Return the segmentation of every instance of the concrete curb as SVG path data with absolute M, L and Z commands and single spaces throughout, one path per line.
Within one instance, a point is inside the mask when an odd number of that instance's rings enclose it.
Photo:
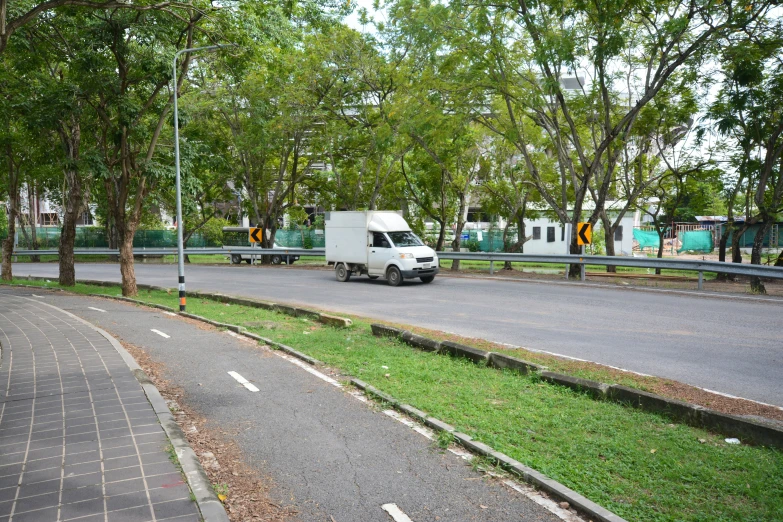
M 156 387 L 127 350 L 123 347 L 121 343 L 106 331 L 79 317 L 53 305 L 39 301 L 34 302 L 51 307 L 91 328 L 108 340 L 121 356 L 139 382 L 156 414 L 162 427 L 174 449 L 183 472 L 195 499 L 204 522 L 229 522 L 228 516 L 223 505 L 218 498 L 194 451 L 190 446 L 184 434 L 171 413 L 165 401 Z
M 450 432 L 458 443 L 473 453 L 492 459 L 500 466 L 526 482 L 534 485 L 559 499 L 566 501 L 576 509 L 602 522 L 626 522 L 623 518 L 604 508 L 547 476 L 518 462 L 510 457 L 467 435 L 456 431 L 455 427 L 448 424 L 408 405 L 402 404 L 397 400 L 359 379 L 353 378 L 350 382 L 368 395 L 382 400 L 438 432 Z
M 487 366 L 498 369 L 510 369 L 522 374 L 537 372 L 543 381 L 552 384 L 567 387 L 575 391 L 587 394 L 597 400 L 607 400 L 636 407 L 649 412 L 667 415 L 684 423 L 696 427 L 710 430 L 754 444 L 783 449 L 783 430 L 776 424 L 722 413 L 697 405 L 661 396 L 620 385 L 612 385 L 548 371 L 547 367 L 503 354 L 488 352 L 472 347 L 448 341 L 440 342 L 414 334 L 406 330 L 380 324 L 372 324 L 371 329 L 374 336 L 395 338 L 416 348 L 468 359 L 481 366 Z

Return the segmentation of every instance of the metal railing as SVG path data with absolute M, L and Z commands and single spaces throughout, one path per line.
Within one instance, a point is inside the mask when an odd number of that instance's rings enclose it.
M 704 272 L 718 273 L 776 279 L 783 279 L 783 267 L 694 260 L 643 258 L 620 256 L 574 255 L 545 255 L 491 252 L 437 252 L 439 259 L 490 261 L 490 273 L 494 273 L 494 262 L 506 262 L 579 265 L 595 265 L 691 271 L 698 272 L 698 288 L 702 289 Z M 228 256 L 232 254 L 257 255 L 282 255 L 321 256 L 325 255 L 325 249 L 313 249 L 291 248 L 269 249 L 242 247 L 202 248 L 185 249 L 185 254 L 216 254 Z M 134 255 L 177 255 L 176 248 L 134 249 Z M 118 255 L 119 251 L 110 249 L 80 249 L 74 251 L 74 255 Z M 58 255 L 58 250 L 15 250 L 13 256 Z

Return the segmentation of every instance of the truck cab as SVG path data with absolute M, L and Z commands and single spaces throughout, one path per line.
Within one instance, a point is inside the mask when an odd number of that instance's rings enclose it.
M 373 279 L 384 276 L 390 286 L 399 286 L 404 279 L 419 279 L 424 283 L 431 283 L 439 271 L 438 261 L 435 251 L 425 245 L 416 235 L 398 212 L 388 211 L 367 211 L 363 212 L 330 212 L 325 215 L 326 259 L 329 264 L 334 264 L 336 276 L 339 281 L 347 281 L 353 275 L 366 275 Z

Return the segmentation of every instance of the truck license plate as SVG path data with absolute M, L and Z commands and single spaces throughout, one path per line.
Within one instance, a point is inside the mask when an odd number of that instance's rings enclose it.
M 429 264 L 423 264 L 423 268 L 426 269 L 428 269 L 432 266 Z

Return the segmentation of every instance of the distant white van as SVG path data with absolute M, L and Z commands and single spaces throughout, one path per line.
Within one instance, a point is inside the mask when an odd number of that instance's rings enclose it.
M 223 248 L 240 247 L 261 248 L 260 244 L 256 243 L 250 243 L 249 238 L 249 227 L 223 227 Z M 227 255 L 232 264 L 239 264 L 243 261 L 249 264 L 255 261 L 259 261 L 263 258 L 261 254 L 244 254 L 232 253 Z M 273 254 L 270 258 L 271 263 L 277 265 L 284 263 L 291 265 L 300 258 L 298 255 L 281 254 Z M 286 250 L 286 248 L 274 243 L 274 249 Z
M 329 265 L 334 264 L 337 281 L 347 282 L 351 275 L 368 275 L 372 280 L 384 276 L 390 286 L 399 286 L 404 279 L 418 278 L 424 283 L 431 283 L 440 270 L 436 252 L 428 247 L 413 232 L 399 212 L 390 211 L 325 212 L 325 228 L 326 260 Z

